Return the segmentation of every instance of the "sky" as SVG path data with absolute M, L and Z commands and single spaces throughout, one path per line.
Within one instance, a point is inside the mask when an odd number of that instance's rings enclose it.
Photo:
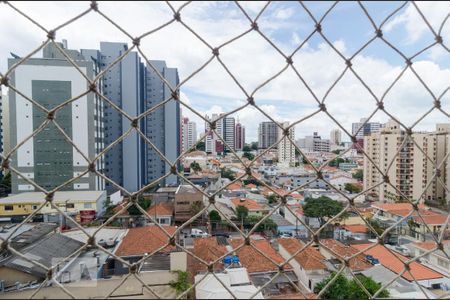
M 220 49 L 220 58 L 247 93 L 252 95 L 258 107 L 278 121 L 296 122 L 318 110 L 316 99 L 323 100 L 329 113 L 351 134 L 351 123 L 370 116 L 376 108 L 376 100 L 351 71 L 347 70 L 337 84 L 332 86 L 346 67 L 344 59 L 337 54 L 317 32 L 305 41 L 315 28 L 312 18 L 299 2 L 272 2 L 264 10 L 257 21 L 259 29 L 268 38 L 269 42 L 256 32 L 252 31 Z M 440 45 L 435 45 L 412 59 L 414 70 L 429 88 L 428 91 L 411 69 L 407 69 L 395 85 L 385 93 L 394 80 L 405 69 L 405 59 L 378 38 L 360 52 L 357 51 L 374 36 L 375 29 L 358 2 L 338 2 L 322 21 L 322 33 L 346 59 L 355 56 L 352 60 L 353 69 L 380 100 L 383 96 L 385 109 L 410 127 L 433 106 L 433 95 L 441 97 L 442 109 L 450 113 L 450 92 L 443 93 L 450 85 L 450 54 Z M 231 111 L 245 104 L 248 98 L 217 60 L 213 61 L 181 86 L 181 99 L 202 115 Z M 148 59 L 165 60 L 168 66 L 178 68 L 181 82 L 212 58 L 211 50 L 180 23 L 175 22 L 141 40 L 141 46 Z M 408 3 L 385 22 L 388 15 L 404 3 L 403 2 L 361 2 L 377 27 L 383 22 L 382 36 L 409 58 L 434 42 L 434 36 L 412 3 Z M 217 47 L 248 30 L 251 23 L 234 2 L 192 2 L 181 9 L 181 19 L 212 47 Z M 165 2 L 99 2 L 99 10 L 133 36 L 138 36 L 171 20 L 173 13 Z M 46 39 L 46 33 L 5 4 L 0 3 L 0 32 L 2 39 L 0 46 L 0 72 L 5 73 L 10 51 L 24 57 Z M 67 39 L 70 49 L 99 48 L 100 41 L 127 42 L 131 45 L 131 39 L 96 12 L 91 12 L 75 22 L 57 31 L 56 40 Z M 54 28 L 89 8 L 89 2 L 47 2 L 37 3 L 12 1 L 12 4 L 48 29 Z M 450 12 L 450 2 L 416 2 L 418 6 L 434 30 L 440 33 L 446 46 L 450 49 L 450 19 L 443 23 Z M 316 132 L 328 139 L 330 131 L 339 126 L 327 114 L 321 112 L 295 126 L 296 139 Z M 232 115 L 246 127 L 246 141 L 256 141 L 258 123 L 269 120 L 260 112 L 250 106 Z M 434 111 L 414 126 L 414 130 L 433 130 L 436 123 L 450 122 L 446 115 L 438 111 Z M 314 19 L 319 20 L 334 2 L 304 2 Z M 281 74 L 261 87 L 261 85 L 286 67 L 285 59 L 270 43 L 274 44 L 288 57 L 302 44 L 304 45 L 292 56 L 293 65 L 313 93 L 305 85 L 291 67 L 287 67 Z M 266 2 L 239 2 L 250 18 L 254 19 L 266 5 Z M 204 122 L 185 106 L 181 112 L 197 123 L 198 132 L 204 131 Z M 390 116 L 378 111 L 370 120 L 386 122 Z M 176 10 L 184 2 L 172 2 Z

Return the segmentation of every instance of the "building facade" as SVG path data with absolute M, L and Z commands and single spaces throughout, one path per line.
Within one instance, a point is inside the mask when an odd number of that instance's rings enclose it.
M 276 123 L 272 122 L 263 122 L 259 124 L 258 133 L 258 149 L 267 149 L 278 141 L 279 128 Z M 277 147 L 278 146 L 274 147 L 276 149 Z
M 236 139 L 235 145 L 235 149 L 239 151 L 243 150 L 243 149 L 245 145 L 245 127 L 238 121 L 235 128 L 235 141 Z
M 406 134 L 395 121 L 390 120 L 380 132 L 370 134 L 364 138 L 364 151 L 380 169 L 388 175 L 392 184 L 406 196 L 410 199 L 431 202 L 438 204 L 446 204 L 450 199 L 443 186 L 433 175 L 436 171 L 435 166 L 440 166 L 439 171 L 442 182 L 447 182 L 447 173 L 449 162 L 444 160 L 449 150 L 448 139 L 450 132 L 450 124 L 436 124 L 436 132 L 421 132 L 413 133 L 412 138 L 404 142 Z M 381 182 L 384 178 L 365 155 L 364 160 L 364 190 Z M 404 200 L 395 188 L 386 183 L 372 190 L 373 196 L 379 198 L 379 200 L 391 202 L 400 200 Z M 394 160 L 392 166 L 387 170 L 392 160 Z
M 181 145 L 180 141 L 181 129 L 181 114 L 179 102 L 172 99 L 145 117 L 145 122 L 146 136 L 170 162 L 174 162 L 181 153 Z M 147 66 L 146 71 L 146 88 L 144 110 L 149 110 L 157 105 L 170 98 L 172 93 L 170 89 L 161 79 L 151 67 Z M 161 177 L 170 172 L 170 167 L 150 145 L 146 145 L 145 149 L 146 153 L 146 166 L 145 166 L 147 177 L 145 182 L 149 183 Z M 173 88 L 179 85 L 178 69 L 174 68 L 168 68 L 165 61 L 155 60 L 151 60 L 150 62 L 169 84 Z M 179 178 L 175 175 L 171 175 L 158 183 L 162 185 L 176 185 Z M 180 90 L 177 90 L 178 95 Z
M 294 141 L 295 139 L 295 131 L 294 127 L 293 127 L 289 129 L 289 138 L 287 136 L 283 137 L 281 141 L 278 145 L 278 163 L 290 166 L 295 166 L 295 147 L 293 143 L 289 140 L 290 137 L 290 139 Z M 289 122 L 284 122 L 283 124 L 282 122 L 283 128 L 285 128 L 289 126 Z M 283 136 L 283 131 L 280 127 L 279 129 L 278 136 Z
M 84 172 L 88 167 L 88 161 L 66 139 L 64 135 L 53 122 L 49 122 L 34 136 L 26 141 L 12 156 L 11 162 L 13 167 L 26 177 L 45 189 L 50 190 L 59 186 Z M 12 72 L 11 83 L 26 96 L 32 99 L 46 109 L 51 109 L 72 98 L 82 94 L 89 89 L 88 82 L 63 56 L 54 45 L 50 44 L 43 48 L 43 58 L 31 58 L 21 64 Z M 85 156 L 92 160 L 104 148 L 103 113 L 99 97 L 93 93 L 89 93 L 65 105 L 55 113 L 55 121 L 64 132 Z M 14 147 L 19 143 L 25 140 L 47 120 L 47 114 L 22 96 L 10 89 L 9 94 L 10 146 Z M 90 173 L 88 173 L 70 184 L 61 187 L 61 190 L 104 190 L 105 184 L 103 179 Z M 85 73 L 88 78 L 94 78 L 96 70 L 92 61 L 85 60 L 78 51 L 66 49 L 68 55 L 75 60 L 79 68 Z M 15 174 L 12 174 L 12 193 L 29 192 L 35 190 L 34 186 Z M 101 159 L 95 162 L 97 170 L 102 171 L 105 163 Z M 8 62 L 9 68 L 17 62 L 19 58 L 10 58 Z
M 297 146 L 303 150 L 307 151 L 308 152 L 330 152 L 330 140 L 326 139 L 322 139 L 321 136 L 319 136 L 317 132 L 314 132 L 312 136 L 307 136 L 304 138 L 298 139 L 296 142 Z
M 340 145 L 342 141 L 341 129 L 333 129 L 330 133 L 330 143 L 333 145 Z
M 225 153 L 235 149 L 236 140 L 235 129 L 235 121 L 234 117 L 221 117 L 225 114 L 212 114 L 212 116 L 210 119 L 206 114 L 205 118 L 210 121 L 216 120 L 216 125 L 215 132 L 217 133 L 210 132 L 207 134 L 205 142 L 205 152 L 211 154 L 216 155 Z M 208 122 L 205 122 L 205 132 L 210 131 L 210 126 Z M 226 142 L 227 146 L 223 143 L 222 138 Z
M 377 122 L 368 122 L 364 124 L 367 120 L 367 118 L 361 118 L 359 122 L 353 123 L 352 124 L 352 135 L 356 135 L 356 140 L 364 139 L 364 136 L 368 135 L 372 133 L 379 132 L 382 127 L 381 123 Z
M 183 117 L 181 121 L 181 143 L 182 147 L 181 151 L 184 152 L 190 149 L 197 142 L 197 138 L 196 123 L 191 121 L 190 122 L 188 117 Z

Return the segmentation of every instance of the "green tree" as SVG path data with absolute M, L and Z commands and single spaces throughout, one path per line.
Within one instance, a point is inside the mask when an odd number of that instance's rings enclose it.
M 359 285 L 354 278 L 350 280 L 343 275 L 339 274 L 336 279 L 326 290 L 321 297 L 324 299 L 367 299 L 369 297 Z M 372 278 L 361 275 L 357 275 L 357 277 L 361 283 L 365 288 L 371 295 L 375 294 L 382 286 L 381 284 L 375 282 Z M 315 285 L 314 289 L 314 293 L 318 293 L 336 276 L 336 272 L 332 272 L 330 276 L 324 279 Z M 384 298 L 389 298 L 389 293 L 387 290 L 383 290 L 377 297 Z
M 358 186 L 351 183 L 346 183 L 345 186 L 345 190 L 346 190 L 351 193 L 358 193 L 362 191 L 362 189 Z
M 235 178 L 235 173 L 232 171 L 228 169 L 224 168 L 222 168 L 221 171 L 221 177 L 223 178 L 227 178 L 232 181 L 235 180 L 236 176 Z
M 111 202 L 110 198 L 108 196 L 106 200 L 103 205 L 103 206 L 105 213 L 102 215 L 106 218 L 108 218 L 114 215 L 114 207 L 115 207 Z
M 251 153 L 249 152 L 244 152 L 243 157 L 244 157 L 250 160 L 253 160 L 255 156 Z
M 3 197 L 9 196 L 7 195 L 11 193 L 11 171 L 4 176 L 0 182 L 0 196 Z
M 278 199 L 277 195 L 273 194 L 271 194 L 267 196 L 266 199 L 267 199 L 269 204 L 270 204 L 274 203 L 278 201 Z
M 196 173 L 202 171 L 202 169 L 200 165 L 195 161 L 191 163 L 190 166 L 191 170 L 192 170 Z
M 338 167 L 339 164 L 344 162 L 346 161 L 342 158 L 338 157 L 339 158 L 336 158 L 329 162 L 331 163 L 327 164 L 331 167 Z
M 252 150 L 258 150 L 258 142 L 252 142 L 251 145 Z
M 302 157 L 302 163 L 306 165 L 309 164 L 305 157 L 303 155 Z
M 197 150 L 201 151 L 205 151 L 205 142 L 203 141 L 199 141 L 201 142 L 198 142 L 195 148 L 196 149 L 191 150 L 193 151 Z
M 145 211 L 146 210 L 151 206 L 151 200 L 147 198 L 145 198 L 141 193 L 138 197 L 137 202 L 141 208 L 142 207 Z M 130 216 L 131 215 L 135 216 L 139 215 L 142 215 L 142 212 L 135 206 L 137 205 L 131 205 L 127 210 Z
M 189 273 L 185 271 L 183 271 L 177 270 L 179 271 L 174 271 L 176 272 L 178 276 L 176 281 L 173 280 L 169 282 L 169 285 L 173 288 L 175 289 L 177 295 L 179 295 L 183 293 L 184 291 L 188 290 L 191 286 L 191 284 L 189 282 Z
M 342 203 L 331 199 L 330 197 L 322 196 L 318 198 L 306 198 L 304 206 L 303 205 L 304 215 L 307 217 L 314 218 L 318 218 L 320 222 L 321 226 L 325 223 L 328 219 L 333 217 L 343 210 L 344 207 Z M 344 218 L 345 216 L 340 217 Z
M 243 147 L 243 151 L 246 152 L 250 152 L 252 150 L 250 146 L 246 145 Z
M 339 149 L 331 151 L 333 153 L 339 155 L 340 154 L 342 150 L 337 150 Z
M 221 221 L 221 217 L 218 211 L 214 210 L 213 210 L 209 213 L 209 217 L 210 221 L 214 222 L 218 222 Z
M 255 230 L 255 232 L 262 232 L 268 230 L 270 230 L 276 232 L 277 230 L 277 226 L 275 222 L 271 219 L 267 217 Z M 251 227 L 251 228 L 259 222 L 263 217 L 261 216 L 257 216 L 251 215 L 253 216 L 248 216 L 246 220 L 245 219 L 245 224 Z
M 238 220 L 245 220 L 248 216 L 248 209 L 244 206 L 239 205 L 239 206 L 236 207 L 236 215 Z
M 352 176 L 355 180 L 356 179 L 360 181 L 363 181 L 363 171 L 362 169 L 358 169 L 355 173 L 354 172 Z

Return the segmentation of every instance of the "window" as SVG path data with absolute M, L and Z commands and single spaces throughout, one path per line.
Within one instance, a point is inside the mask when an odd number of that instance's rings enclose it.
M 84 207 L 85 209 L 88 208 L 92 208 L 92 204 L 90 203 L 84 203 Z
M 36 210 L 38 207 L 38 205 L 32 205 L 32 210 Z
M 12 211 L 14 209 L 13 205 L 5 205 L 4 208 L 5 211 Z
M 66 208 L 74 208 L 74 204 L 72 203 L 67 203 Z

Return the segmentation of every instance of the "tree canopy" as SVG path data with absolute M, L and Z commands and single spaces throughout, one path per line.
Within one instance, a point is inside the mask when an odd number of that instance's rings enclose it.
M 345 190 L 346 190 L 351 193 L 358 193 L 362 191 L 362 189 L 358 186 L 354 184 L 350 183 L 346 183 L 345 186 Z
M 305 217 L 318 218 L 322 226 L 326 221 L 325 220 L 333 217 L 343 210 L 344 207 L 342 203 L 325 196 L 321 196 L 318 198 L 306 198 L 303 208 Z
M 198 142 L 195 148 L 195 150 L 205 151 L 205 142 L 203 141 L 199 141 L 201 142 Z
M 326 299 L 369 299 L 369 297 L 360 286 L 354 278 L 350 280 L 343 275 L 339 274 L 335 281 L 330 285 L 322 295 L 321 298 Z M 383 286 L 380 284 L 375 282 L 372 278 L 361 275 L 356 275 L 358 279 L 361 283 L 372 296 Z M 336 276 L 336 272 L 332 272 L 332 274 L 315 285 L 314 289 L 314 293 L 318 293 Z M 377 297 L 384 298 L 389 297 L 389 293 L 387 290 L 383 290 Z
M 195 161 L 191 163 L 190 166 L 191 170 L 192 170 L 196 173 L 202 171 L 202 169 L 198 162 Z
M 218 211 L 214 210 L 212 210 L 209 214 L 209 219 L 212 221 L 216 221 L 214 222 L 221 221 L 221 217 Z
M 247 218 L 248 216 L 248 209 L 244 206 L 239 205 L 239 206 L 236 207 L 236 215 L 238 219 L 239 220 L 243 220 Z
M 235 180 L 236 176 L 235 178 L 235 173 L 232 171 L 228 169 L 224 168 L 222 168 L 221 171 L 221 177 L 223 178 L 227 178 L 232 181 Z
M 137 202 L 141 208 L 142 207 L 145 210 L 151 206 L 151 200 L 146 198 L 141 194 L 138 197 Z M 137 205 L 131 205 L 127 210 L 130 216 L 131 215 L 142 215 L 142 212 L 135 206 Z
M 249 160 L 253 160 L 255 156 L 250 152 L 244 152 L 243 157 L 247 158 Z
M 354 173 L 353 173 L 352 177 L 355 179 L 360 180 L 358 181 L 363 181 L 363 171 L 364 170 L 360 169 L 358 170 Z

